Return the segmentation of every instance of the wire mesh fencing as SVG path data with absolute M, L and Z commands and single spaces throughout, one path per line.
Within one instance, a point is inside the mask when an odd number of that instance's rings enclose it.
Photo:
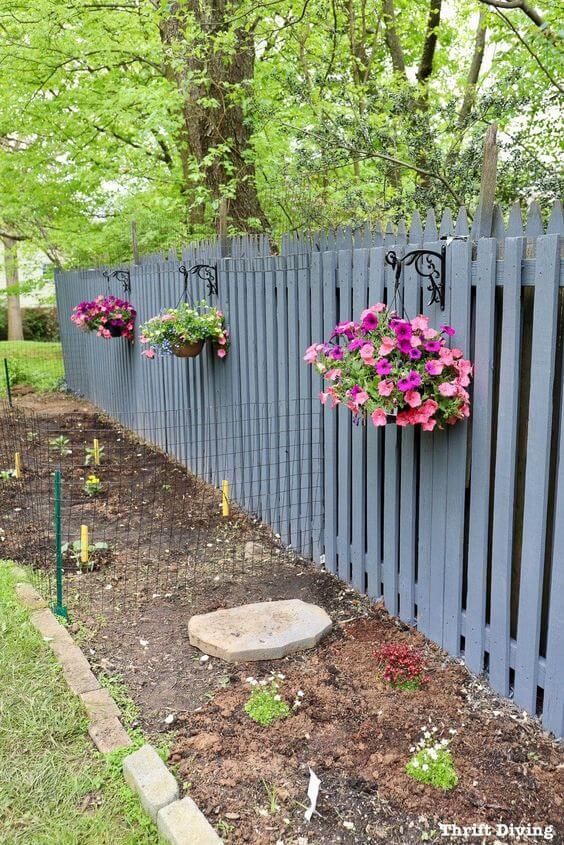
M 53 390 L 62 386 L 64 382 L 64 368 L 61 343 L 54 341 L 0 341 L 0 395 L 11 405 L 14 397 L 24 392 L 32 390 L 42 391 Z
M 31 564 L 36 584 L 43 594 L 57 604 L 57 560 L 62 573 L 65 605 L 72 607 L 83 602 L 100 611 L 109 605 L 121 609 L 164 596 L 193 592 L 215 580 L 254 576 L 285 561 L 310 557 L 320 537 L 322 511 L 319 430 L 308 428 L 308 436 L 299 440 L 307 410 L 300 411 L 299 403 L 284 408 L 253 405 L 225 408 L 219 420 L 186 426 L 186 410 L 166 414 L 144 414 L 135 421 L 136 434 L 88 406 L 70 416 L 53 416 L 27 412 L 4 402 L 0 408 L 0 556 Z M 197 455 L 199 467 L 188 467 L 173 455 L 182 454 L 188 437 L 191 455 Z M 56 493 L 57 475 L 61 485 L 60 510 Z

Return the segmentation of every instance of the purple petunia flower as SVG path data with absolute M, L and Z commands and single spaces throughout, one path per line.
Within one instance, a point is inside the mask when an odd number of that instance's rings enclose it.
M 405 392 L 412 389 L 413 386 L 409 378 L 400 378 L 397 383 L 397 387 L 400 391 Z
M 439 351 L 441 347 L 441 343 L 438 341 L 430 341 L 426 342 L 424 347 L 426 351 L 431 352 L 437 352 Z
M 398 341 L 398 348 L 402 354 L 410 355 L 412 348 L 411 344 L 409 339 L 402 339 Z
M 408 373 L 407 379 L 412 387 L 414 388 L 418 387 L 422 384 L 422 380 L 420 375 L 417 371 L 413 370 Z
M 455 330 L 451 327 L 447 325 L 441 325 L 440 327 L 443 332 L 450 336 L 452 336 L 455 334 Z
M 357 350 L 361 348 L 365 344 L 365 340 L 360 338 L 355 338 L 349 343 L 348 347 L 348 351 L 352 352 Z
M 343 348 L 336 346 L 332 348 L 331 354 L 331 358 L 334 360 L 342 360 L 344 356 Z
M 382 376 L 387 375 L 391 372 L 392 368 L 391 364 L 387 358 L 384 357 L 379 359 L 376 363 L 376 370 L 378 374 Z
M 398 341 L 406 340 L 410 340 L 412 336 L 412 328 L 410 323 L 406 321 L 394 321 L 393 330 L 397 337 Z
M 378 315 L 370 311 L 364 318 L 362 322 L 362 327 L 365 332 L 374 331 L 378 326 Z
M 409 354 L 411 359 L 414 360 L 419 360 L 422 356 L 421 350 L 417 348 L 411 348 Z

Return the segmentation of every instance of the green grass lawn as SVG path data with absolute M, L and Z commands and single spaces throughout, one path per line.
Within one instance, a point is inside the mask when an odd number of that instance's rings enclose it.
M 27 613 L 17 601 L 14 591 L 15 579 L 10 567 L 0 562 L 0 842 L 4 845 L 134 845 L 147 845 L 158 841 L 155 827 L 141 810 L 137 799 L 124 783 L 121 774 L 121 760 L 131 749 L 104 757 L 96 752 L 86 733 L 87 723 L 79 699 L 68 690 L 59 667 L 47 646 L 29 622 Z
M 28 385 L 39 391 L 46 391 L 55 389 L 64 374 L 61 343 L 55 342 L 15 341 L 0 341 L 0 361 L 1 367 L 0 376 L 1 392 L 5 393 L 5 379 L 3 359 L 7 359 L 10 373 L 12 385 Z

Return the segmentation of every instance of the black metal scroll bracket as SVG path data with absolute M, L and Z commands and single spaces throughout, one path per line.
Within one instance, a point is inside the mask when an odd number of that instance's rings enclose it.
M 428 281 L 427 290 L 432 294 L 427 305 L 429 306 L 435 303 L 439 304 L 441 311 L 445 310 L 446 272 L 446 244 L 442 244 L 439 252 L 423 249 L 412 250 L 400 259 L 394 251 L 387 252 L 385 256 L 386 263 L 394 269 L 396 290 L 399 286 L 402 270 L 404 266 L 414 265 L 418 274 Z
M 122 270 L 116 270 L 110 273 L 109 271 L 104 271 L 102 275 L 106 280 L 109 290 L 110 279 L 114 278 L 122 284 L 124 293 L 131 293 L 131 280 L 130 271 L 126 269 Z
M 186 280 L 188 272 L 189 274 L 196 275 L 206 283 L 209 295 L 218 295 L 218 281 L 217 266 L 205 264 L 198 264 L 190 267 L 187 271 L 183 264 L 179 271 L 186 273 L 185 278 Z

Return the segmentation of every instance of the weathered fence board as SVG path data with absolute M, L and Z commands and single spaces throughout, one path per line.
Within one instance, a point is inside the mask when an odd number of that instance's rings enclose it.
M 68 320 L 74 304 L 107 290 L 101 270 L 57 273 L 56 286 L 67 382 L 71 391 L 81 394 L 216 486 L 228 479 L 232 499 L 256 515 L 296 549 L 375 598 L 382 598 L 390 612 L 413 624 L 476 671 L 488 670 L 492 685 L 531 713 L 542 711 L 545 725 L 560 735 L 564 730 L 562 595 L 564 591 L 564 441 L 562 375 L 564 269 L 561 257 L 562 210 L 554 205 L 546 236 L 539 208 L 531 206 L 524 230 L 520 209 L 512 208 L 506 225 L 499 209 L 493 210 L 491 237 L 472 242 L 465 210 L 444 213 L 438 230 L 434 214 L 428 213 L 424 228 L 417 213 L 407 226 L 369 227 L 287 236 L 280 256 L 270 254 L 267 239 L 242 237 L 225 244 L 211 241 L 184 249 L 181 260 L 188 269 L 195 263 L 217 264 L 219 297 L 211 298 L 202 279 L 189 275 L 187 294 L 193 301 L 205 299 L 223 307 L 232 336 L 231 354 L 222 362 L 209 347 L 195 360 L 141 358 L 139 345 L 79 333 Z M 427 281 L 411 266 L 404 269 L 401 285 L 407 317 L 424 312 L 434 328 L 448 322 L 457 330 L 453 342 L 476 361 L 471 420 L 444 431 L 422 432 L 395 427 L 354 426 L 347 409 L 320 405 L 317 396 L 326 383 L 301 360 L 308 344 L 326 339 L 337 321 L 357 318 L 370 303 L 392 301 L 394 276 L 384 257 L 391 248 L 400 254 L 419 246 L 438 251 L 455 229 L 457 239 L 447 242 L 446 309 L 428 305 Z M 183 298 L 184 281 L 175 253 L 131 266 L 131 294 L 140 323 Z M 120 296 L 120 285 L 112 276 L 109 289 Z

